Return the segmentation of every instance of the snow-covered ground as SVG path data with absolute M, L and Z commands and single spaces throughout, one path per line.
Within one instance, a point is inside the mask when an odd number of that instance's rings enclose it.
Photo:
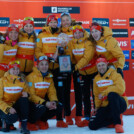
M 89 130 L 89 128 L 87 127 L 82 128 L 78 128 L 76 125 L 72 125 L 67 128 L 56 128 L 56 120 L 52 120 L 54 119 L 48 121 L 49 125 L 49 129 L 48 130 L 44 130 L 32 131 L 31 134 L 115 134 L 115 129 L 113 128 L 103 128 L 99 130 L 95 131 Z M 124 134 L 134 134 L 134 115 L 125 115 L 123 116 L 124 124 L 124 132 L 125 130 Z M 18 123 L 19 122 L 15 123 L 16 128 L 17 126 L 17 131 L 12 131 L 8 134 L 18 134 L 20 133 L 18 127 Z M 0 132 L 0 134 L 4 134 L 6 133 Z

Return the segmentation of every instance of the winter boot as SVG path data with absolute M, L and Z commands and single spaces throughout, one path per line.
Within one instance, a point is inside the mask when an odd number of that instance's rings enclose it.
M 58 120 L 56 125 L 57 127 L 66 128 L 68 127 L 67 123 L 66 123 L 62 120 L 59 121 Z
M 76 116 L 75 119 L 75 125 L 77 125 L 80 121 L 81 123 L 81 118 L 83 117 L 80 116 Z
M 27 128 L 27 121 L 21 121 L 21 131 L 19 131 L 23 134 L 30 134 L 30 132 Z
M 88 126 L 89 122 L 89 120 L 86 120 L 86 119 L 78 123 L 77 124 L 78 127 L 84 127 Z
M 69 125 L 73 125 L 73 121 L 71 116 L 66 116 L 65 119 L 66 119 L 66 123 Z
M 122 125 L 121 124 L 117 124 L 116 123 L 115 128 L 116 133 L 124 133 L 124 130 Z
M 33 124 L 28 122 L 27 125 L 28 130 L 33 131 L 37 131 L 38 129 L 39 128 L 35 125 L 37 124 Z
M 37 121 L 36 124 L 39 128 L 41 130 L 45 130 L 49 128 L 48 122 L 47 121 L 45 122 L 41 121 Z

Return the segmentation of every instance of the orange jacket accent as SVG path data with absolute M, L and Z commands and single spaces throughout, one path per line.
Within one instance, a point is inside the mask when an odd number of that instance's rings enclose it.
M 118 94 L 124 98 L 128 106 L 128 101 L 126 96 L 125 95 L 125 82 L 122 78 L 120 74 L 116 72 L 117 71 L 111 68 L 101 77 L 102 76 L 98 73 L 94 79 L 93 84 L 93 91 L 95 99 L 95 104 L 96 108 L 103 107 L 107 106 L 108 104 L 108 102 L 107 97 L 110 92 L 114 92 Z M 102 95 L 104 99 L 100 100 L 98 97 L 99 93 L 100 94 Z
M 7 113 L 10 111 L 8 111 L 16 101 L 20 98 L 22 94 L 20 94 L 24 91 L 30 93 L 28 87 L 25 82 L 22 81 L 20 77 L 8 74 L 9 73 L 5 73 L 4 78 L 3 76 L 0 80 L 0 108 L 3 112 Z
M 30 100 L 34 102 L 35 103 L 41 104 L 46 100 L 44 99 L 46 95 L 47 94 L 50 101 L 55 101 L 59 100 L 57 98 L 56 91 L 54 85 L 53 78 L 52 78 L 53 76 L 50 72 L 44 79 L 40 71 L 35 67 L 33 69 L 33 72 L 29 74 L 26 78 L 29 83 L 29 85 L 31 93 Z
M 20 62 L 20 68 L 21 66 L 20 70 L 23 72 L 31 72 L 34 65 L 34 61 L 35 45 L 35 38 L 33 34 L 29 37 L 28 34 L 22 31 L 20 31 L 19 36 L 19 40 L 18 44 L 19 46 L 17 54 L 17 60 L 21 61 Z
M 115 60 L 109 64 L 113 64 L 116 68 L 120 68 L 123 69 L 125 61 L 125 57 L 116 39 L 112 37 L 112 31 L 111 29 L 107 27 L 103 27 L 104 29 L 104 36 L 101 37 L 99 41 L 97 41 L 96 47 L 96 51 L 97 55 L 104 55 L 105 57 L 108 61 L 112 61 L 113 59 L 117 59 Z

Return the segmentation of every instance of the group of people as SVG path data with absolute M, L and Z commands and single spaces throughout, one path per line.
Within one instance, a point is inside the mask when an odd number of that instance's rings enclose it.
M 8 132 L 16 129 L 13 124 L 19 119 L 19 126 L 22 134 L 30 134 L 30 131 L 37 131 L 38 129 L 45 130 L 49 128 L 47 120 L 55 116 L 57 121 L 56 126 L 58 127 L 65 128 L 74 124 L 71 114 L 70 97 L 71 80 L 73 77 L 73 82 L 75 94 L 76 111 L 75 124 L 79 127 L 83 127 L 87 126 L 92 130 L 96 130 L 102 127 L 111 127 L 115 128 L 116 133 L 124 133 L 123 126 L 122 114 L 127 108 L 128 103 L 125 92 L 125 83 L 123 77 L 123 69 L 125 61 L 125 58 L 121 49 L 116 39 L 112 37 L 112 30 L 108 27 L 103 27 L 94 21 L 90 26 L 90 34 L 82 27 L 81 23 L 71 18 L 70 13 L 63 13 L 60 15 L 61 19 L 61 26 L 58 28 L 58 21 L 56 15 L 52 14 L 48 15 L 46 20 L 46 24 L 39 33 L 37 37 L 34 31 L 34 19 L 31 17 L 24 17 L 23 26 L 20 30 L 17 25 L 13 24 L 9 25 L 4 35 L 1 34 L 0 45 L 0 116 L 1 120 L 0 124 L 2 132 Z M 72 72 L 61 72 L 59 68 L 59 55 L 70 55 Z M 69 39 L 68 43 L 60 43 L 57 41 L 58 37 L 62 33 L 67 34 Z M 91 115 L 91 102 L 90 98 L 93 91 L 94 111 Z M 82 121 L 82 104 L 84 104 L 84 118 Z M 37 64 L 35 67 L 34 62 L 35 57 L 37 60 Z M 63 120 L 64 116 L 66 121 Z

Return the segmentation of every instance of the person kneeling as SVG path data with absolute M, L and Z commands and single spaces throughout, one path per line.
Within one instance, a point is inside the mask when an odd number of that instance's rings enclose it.
M 108 68 L 108 63 L 105 57 L 101 57 L 97 59 L 96 63 L 98 71 L 98 75 L 95 77 L 94 82 L 94 90 L 93 92 L 95 97 L 95 101 L 96 113 L 90 120 L 89 127 L 91 130 L 96 130 L 103 127 L 107 127 L 111 125 L 112 124 L 115 128 L 116 133 L 122 133 L 124 132 L 123 127 L 123 121 L 120 117 L 123 112 L 127 109 L 128 103 L 127 96 L 126 98 L 125 91 L 125 83 L 123 79 L 120 74 L 117 73 L 116 70 L 112 69 L 113 68 Z
M 12 124 L 16 122 L 19 119 L 21 123 L 21 133 L 26 134 L 30 134 L 29 130 L 27 130 L 28 108 L 29 110 L 28 99 L 29 94 L 28 96 L 29 91 L 27 86 L 25 82 L 23 81 L 21 77 L 19 77 L 20 69 L 20 65 L 19 61 L 14 61 L 16 60 L 9 62 L 9 68 L 8 72 L 5 73 L 4 78 L 3 76 L 0 80 L 0 117 L 2 120 L 2 127 L 1 131 L 5 132 L 9 132 L 10 130 L 10 124 Z
M 37 122 L 31 125 L 34 125 L 34 127 L 38 127 L 40 129 L 44 130 L 49 128 L 49 126 L 47 120 L 51 118 L 57 114 L 62 112 L 63 107 L 61 103 L 59 103 L 57 97 L 56 92 L 53 81 L 53 76 L 52 74 L 48 72 L 49 63 L 48 62 L 48 57 L 46 56 L 42 56 L 38 58 L 37 63 L 37 67 L 33 67 L 33 72 L 29 74 L 26 78 L 29 84 L 31 92 L 31 95 L 30 100 L 36 104 L 44 107 L 44 109 L 45 109 L 43 114 L 40 118 L 40 120 L 35 121 Z M 63 122 L 62 117 L 58 119 L 57 119 L 59 124 L 60 123 Z M 34 130 L 32 126 L 31 128 L 29 123 L 28 125 L 28 129 L 30 130 Z M 31 113 L 32 115 L 32 111 L 30 109 Z

